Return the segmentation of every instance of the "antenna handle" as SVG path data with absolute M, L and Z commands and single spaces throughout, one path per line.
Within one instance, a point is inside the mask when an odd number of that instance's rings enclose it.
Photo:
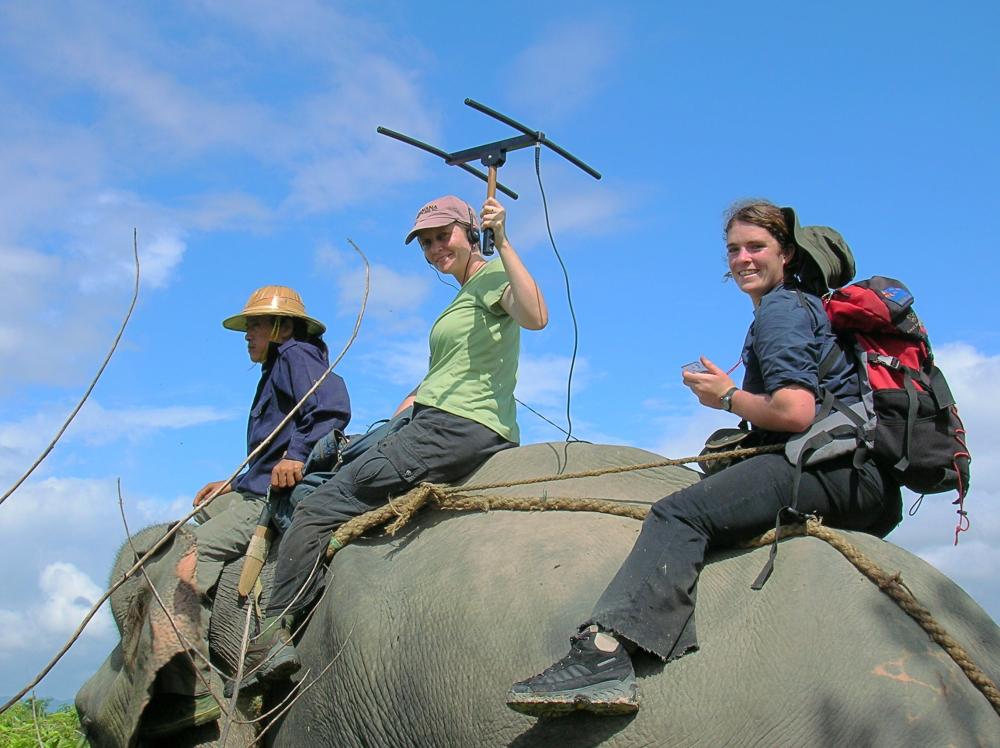
M 487 190 L 487 198 L 495 198 L 497 186 L 497 165 L 491 165 L 488 167 Z M 482 251 L 484 255 L 492 255 L 494 252 L 494 237 L 492 229 L 484 229 L 482 233 Z

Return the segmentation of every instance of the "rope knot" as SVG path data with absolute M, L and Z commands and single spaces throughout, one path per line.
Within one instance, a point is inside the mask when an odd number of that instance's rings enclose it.
M 901 573 L 898 571 L 893 574 L 881 576 L 878 580 L 877 583 L 880 589 L 884 591 L 898 586 L 902 586 L 902 582 Z
M 393 507 L 397 515 L 396 519 L 387 526 L 386 531 L 388 535 L 393 536 L 408 523 L 417 512 L 430 501 L 439 503 L 446 498 L 445 487 L 435 483 L 422 483 L 406 493 L 399 501 L 393 503 Z

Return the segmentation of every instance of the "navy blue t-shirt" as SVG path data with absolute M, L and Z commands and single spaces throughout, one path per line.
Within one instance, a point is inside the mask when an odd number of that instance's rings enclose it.
M 819 406 L 821 387 L 849 405 L 860 401 L 860 387 L 853 365 L 839 346 L 821 302 L 815 295 L 781 284 L 765 294 L 755 311 L 754 320 L 748 331 L 742 355 L 745 371 L 742 389 L 755 394 L 771 394 L 779 388 L 791 385 L 802 385 L 817 395 L 817 410 Z M 818 381 L 818 366 L 835 346 L 840 352 L 822 383 Z
M 350 403 L 344 380 L 332 372 L 269 445 L 235 481 L 234 490 L 264 497 L 270 484 L 272 468 L 284 457 L 304 462 L 317 441 L 334 429 L 344 430 L 350 420 Z M 279 346 L 272 346 L 268 359 L 264 364 L 248 420 L 247 433 L 247 450 L 249 455 L 265 439 L 328 368 L 327 356 L 314 344 L 292 338 Z

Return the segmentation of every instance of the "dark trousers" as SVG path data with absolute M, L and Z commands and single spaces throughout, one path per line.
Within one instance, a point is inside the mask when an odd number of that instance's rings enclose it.
M 697 581 L 708 550 L 729 547 L 754 537 L 773 527 L 779 510 L 792 502 L 793 466 L 780 454 L 768 454 L 747 459 L 655 503 L 646 519 L 636 544 L 596 605 L 590 623 L 595 623 L 667 661 L 698 648 L 694 620 Z M 872 461 L 855 470 L 851 455 L 806 469 L 801 478 L 797 507 L 800 512 L 821 514 L 826 525 L 883 535 L 901 519 L 901 500 L 898 486 L 883 477 Z M 782 574 L 780 553 L 775 573 Z
M 434 408 L 416 405 L 411 421 L 344 466 L 328 481 L 314 490 L 295 507 L 290 528 L 281 537 L 273 590 L 267 606 L 267 616 L 277 615 L 287 608 L 289 613 L 296 613 L 308 607 L 321 589 L 325 575 L 321 567 L 308 579 L 318 557 L 325 553 L 332 532 L 346 521 L 386 503 L 390 496 L 400 496 L 421 482 L 452 482 L 470 473 L 495 453 L 515 445 L 480 423 Z

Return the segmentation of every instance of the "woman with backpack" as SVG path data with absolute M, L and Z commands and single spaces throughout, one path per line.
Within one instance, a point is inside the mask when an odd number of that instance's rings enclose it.
M 272 589 L 260 634 L 248 650 L 245 672 L 251 673 L 243 688 L 286 679 L 300 667 L 291 637 L 293 625 L 316 599 L 325 577 L 320 566 L 333 531 L 346 521 L 386 503 L 390 496 L 400 496 L 421 482 L 451 482 L 470 473 L 492 455 L 519 443 L 514 396 L 519 356 L 520 329 L 540 330 L 547 324 L 548 314 L 540 289 L 506 237 L 506 211 L 494 197 L 486 200 L 481 212 L 482 228 L 491 231 L 500 259 L 488 263 L 481 249 L 481 233 L 472 207 L 455 196 L 443 196 L 421 207 L 404 243 L 417 238 L 425 261 L 439 272 L 452 277 L 460 287 L 453 301 L 443 310 L 431 328 L 429 369 L 419 386 L 405 398 L 396 411 L 397 418 L 412 406 L 411 419 L 341 468 L 295 506 L 291 526 L 282 537 Z
M 604 715 L 636 712 L 639 701 L 631 656 L 641 651 L 667 662 L 698 649 L 694 621 L 697 582 L 707 551 L 733 546 L 774 527 L 779 514 L 794 505 L 800 514 L 817 513 L 827 525 L 884 535 L 902 519 L 899 486 L 870 459 L 855 468 L 851 453 L 802 467 L 796 492 L 796 467 L 782 453 L 766 453 L 738 462 L 652 505 L 634 548 L 596 604 L 593 614 L 571 638 L 570 653 L 540 674 L 513 685 L 506 697 L 509 708 L 535 716 L 553 716 L 583 709 Z M 729 275 L 753 303 L 754 313 L 741 357 L 746 371 L 740 387 L 723 370 L 702 356 L 703 372 L 685 370 L 681 377 L 703 406 L 729 411 L 750 423 L 758 443 L 779 443 L 810 428 L 826 392 L 851 406 L 862 397 L 853 364 L 839 347 L 817 294 L 854 276 L 853 258 L 839 234 L 824 227 L 800 227 L 793 211 L 761 200 L 733 205 L 724 225 Z

